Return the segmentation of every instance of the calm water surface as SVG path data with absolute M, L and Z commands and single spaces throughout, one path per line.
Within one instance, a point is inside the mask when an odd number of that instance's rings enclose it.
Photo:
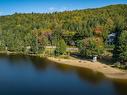
M 38 57 L 19 56 L 13 55 L 9 56 L 5 55 L 0 55 L 0 95 L 127 95 L 127 80 L 121 81 L 115 81 L 107 79 L 101 74 L 99 73 L 95 73 L 90 70 L 86 69 L 78 68 L 70 66 L 58 64 L 56 64 L 45 59 L 37 58 Z

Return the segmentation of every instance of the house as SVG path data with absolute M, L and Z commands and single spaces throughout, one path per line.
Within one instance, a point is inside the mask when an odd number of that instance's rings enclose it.
M 112 33 L 108 35 L 107 42 L 109 44 L 113 44 L 115 40 L 116 36 L 116 33 Z

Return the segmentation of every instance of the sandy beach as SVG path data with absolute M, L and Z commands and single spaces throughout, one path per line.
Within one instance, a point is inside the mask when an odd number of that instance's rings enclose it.
M 118 79 L 127 79 L 127 72 L 121 70 L 116 68 L 113 68 L 105 64 L 103 64 L 99 62 L 93 62 L 85 60 L 75 59 L 77 58 L 69 59 L 64 59 L 60 58 L 48 57 L 47 59 L 60 64 L 64 64 L 74 66 L 85 68 L 91 69 L 92 70 L 96 72 L 100 72 L 104 74 L 107 78 Z

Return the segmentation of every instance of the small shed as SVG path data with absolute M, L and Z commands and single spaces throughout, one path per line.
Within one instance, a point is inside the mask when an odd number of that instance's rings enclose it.
M 93 60 L 91 61 L 96 62 L 97 62 L 97 55 L 95 55 L 94 57 L 93 55 Z

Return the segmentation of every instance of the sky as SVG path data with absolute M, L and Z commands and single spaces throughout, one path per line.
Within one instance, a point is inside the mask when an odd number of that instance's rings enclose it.
M 32 13 L 30 12 L 41 13 L 52 12 L 57 11 L 74 10 L 79 9 L 96 8 L 105 6 L 109 5 L 118 4 L 127 4 L 127 0 L 0 0 L 0 15 L 9 15 L 15 13 L 15 12 L 20 13 Z

